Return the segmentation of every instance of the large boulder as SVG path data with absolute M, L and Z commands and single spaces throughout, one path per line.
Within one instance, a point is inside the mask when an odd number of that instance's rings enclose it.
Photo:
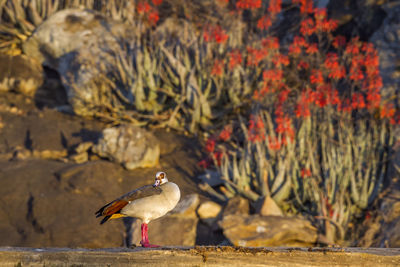
M 115 86 L 103 79 L 110 73 L 118 69 L 116 65 L 116 59 L 119 52 L 122 39 L 128 39 L 128 34 L 134 32 L 124 24 L 114 21 L 95 11 L 80 9 L 66 9 L 53 14 L 36 29 L 32 35 L 23 45 L 23 51 L 44 65 L 53 69 L 59 73 L 70 103 L 75 113 L 81 115 L 93 115 L 94 110 L 99 107 L 112 106 L 110 93 Z
M 237 246 L 263 247 L 268 246 L 298 246 L 296 247 L 313 246 L 317 241 L 317 229 L 311 225 L 309 221 L 300 218 L 276 216 L 244 215 L 226 215 L 220 223 L 220 225 L 226 238 L 228 238 L 230 242 Z
M 107 128 L 102 131 L 102 135 L 97 144 L 92 149 L 93 152 L 104 158 L 107 158 L 113 161 L 121 164 L 126 168 L 130 170 L 141 167 L 142 168 L 157 166 L 159 161 L 160 149 L 157 139 L 149 132 L 141 128 L 131 125 L 121 125 L 115 127 Z
M 86 165 L 78 166 L 66 165 L 61 162 L 37 160 L 28 160 L 20 161 L 16 160 L 11 162 L 0 162 L 0 203 L 3 203 L 0 207 L 0 246 L 19 246 L 48 247 L 54 246 L 71 247 L 105 247 L 122 245 L 121 230 L 111 223 L 106 225 L 100 226 L 94 215 L 95 210 L 105 202 L 122 193 L 121 187 L 114 177 L 118 175 L 118 169 L 111 163 L 104 161 L 93 162 Z

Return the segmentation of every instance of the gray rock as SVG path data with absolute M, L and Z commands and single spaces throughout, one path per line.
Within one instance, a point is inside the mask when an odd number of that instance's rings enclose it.
M 29 96 L 34 96 L 37 90 L 43 83 L 43 70 L 41 65 L 35 60 L 24 55 L 10 56 L 11 55 L 0 54 L 0 91 L 14 91 Z
M 160 148 L 157 139 L 149 132 L 141 128 L 131 125 L 122 125 L 114 127 L 107 128 L 102 131 L 102 135 L 97 144 L 93 146 L 92 151 L 100 156 L 122 164 L 127 169 L 131 170 L 137 168 L 153 167 L 158 165 L 160 153 Z
M 298 218 L 291 217 L 271 216 L 249 215 L 227 215 L 220 223 L 220 225 L 226 238 L 228 238 L 234 245 L 239 246 L 261 247 L 268 246 L 311 246 L 317 242 L 317 229 L 311 225 L 309 221 Z
M 64 9 L 52 15 L 37 28 L 32 35 L 23 45 L 23 52 L 31 56 L 41 63 L 55 70 L 60 74 L 63 85 L 65 87 L 68 99 L 75 113 L 81 115 L 92 115 L 96 107 L 103 107 L 111 104 L 111 99 L 110 95 L 115 86 L 105 82 L 104 77 L 109 73 L 117 69 L 116 64 L 116 56 L 120 48 L 120 43 L 123 38 L 127 39 L 128 29 L 123 23 L 115 22 L 101 14 L 94 11 L 79 9 Z

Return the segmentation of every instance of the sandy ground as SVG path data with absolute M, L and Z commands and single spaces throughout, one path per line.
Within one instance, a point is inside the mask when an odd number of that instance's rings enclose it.
M 198 246 L 194 247 L 166 247 L 151 249 L 147 249 L 139 247 L 131 249 L 114 248 L 104 249 L 92 249 L 44 248 L 27 248 L 5 247 L 0 248 L 0 266 L 7 266 L 400 266 L 400 249 L 362 248 L 251 248 L 235 247 Z

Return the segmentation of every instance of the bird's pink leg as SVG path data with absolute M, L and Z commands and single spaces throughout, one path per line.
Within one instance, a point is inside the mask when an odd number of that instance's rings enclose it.
M 142 223 L 141 228 L 141 242 L 140 242 L 142 246 L 147 248 L 151 248 L 160 247 L 157 245 L 153 245 L 149 243 L 148 236 L 148 225 L 146 223 Z

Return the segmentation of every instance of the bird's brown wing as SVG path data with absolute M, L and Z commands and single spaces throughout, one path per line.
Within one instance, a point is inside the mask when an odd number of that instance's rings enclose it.
M 162 190 L 160 187 L 154 187 L 151 185 L 147 185 L 132 191 L 118 198 L 107 204 L 101 208 L 95 213 L 96 217 L 104 216 L 109 217 L 102 220 L 102 224 L 103 223 L 108 220 L 108 219 L 111 216 L 116 213 L 119 213 L 121 209 L 125 207 L 128 203 L 137 199 L 144 198 L 149 196 L 161 194 Z

